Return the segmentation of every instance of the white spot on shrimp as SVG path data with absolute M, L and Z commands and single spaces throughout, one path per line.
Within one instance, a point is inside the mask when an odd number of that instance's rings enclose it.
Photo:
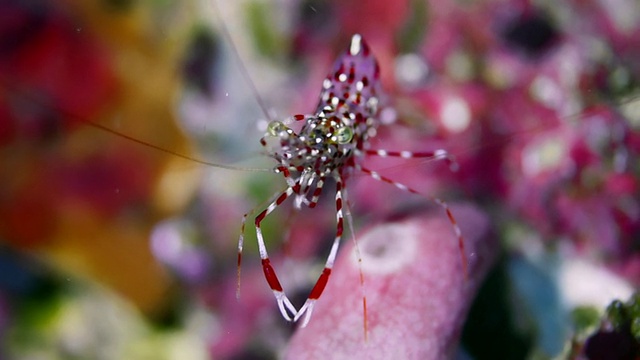
M 350 49 L 350 55 L 355 56 L 359 54 L 361 50 L 361 43 L 362 39 L 361 35 L 357 34 L 354 34 L 351 40 Z
M 396 182 L 392 183 L 399 189 L 404 191 L 408 191 L 408 187 L 403 184 L 399 183 L 394 183 Z
M 435 151 L 434 152 L 434 156 L 437 158 L 446 158 L 448 153 L 444 150 L 443 149 L 439 149 Z

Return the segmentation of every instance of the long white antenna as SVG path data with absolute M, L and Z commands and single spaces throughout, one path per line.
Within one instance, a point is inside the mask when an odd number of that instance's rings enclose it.
M 271 117 L 265 102 L 259 93 L 244 63 L 234 42 L 225 20 L 223 19 L 218 5 L 216 0 L 211 0 L 213 11 L 218 19 L 220 24 L 220 29 L 225 39 L 229 45 L 238 63 L 240 73 L 241 73 L 244 79 L 249 86 L 253 95 L 267 120 L 271 121 L 276 120 Z
M 160 151 L 178 158 L 181 158 L 196 163 L 216 168 L 231 170 L 254 172 L 266 172 L 273 173 L 273 169 L 257 168 L 251 168 L 215 163 L 201 159 L 162 147 L 153 143 L 142 140 L 136 138 L 109 127 L 93 121 L 63 109 L 49 105 L 55 111 L 85 124 L 124 139 L 131 141 L 140 145 Z M 39 105 L 44 106 L 44 104 L 24 90 L 14 86 L 4 83 L 4 87 L 15 93 L 20 94 L 22 98 Z M 0 81 L 1 84 L 5 81 Z
M 115 130 L 108 127 L 92 121 L 84 119 L 81 120 L 88 125 L 122 138 L 129 140 L 141 145 L 166 153 L 170 155 L 196 163 L 216 168 L 231 170 L 254 172 L 268 172 L 272 173 L 273 169 L 237 167 L 237 166 L 214 163 L 177 152 L 162 147 L 133 137 Z

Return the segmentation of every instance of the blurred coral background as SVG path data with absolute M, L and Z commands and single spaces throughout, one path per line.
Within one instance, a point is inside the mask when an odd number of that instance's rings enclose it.
M 447 164 L 416 159 L 366 159 L 366 165 L 425 194 L 427 199 L 356 174 L 348 185 L 356 235 L 395 223 L 421 228 L 447 218 L 427 198 L 436 196 L 461 209 L 457 221 L 472 243 L 467 257 L 477 271 L 455 307 L 430 310 L 451 315 L 441 334 L 444 353 L 422 353 L 432 358 L 487 359 L 561 358 L 586 359 L 638 359 L 640 346 L 640 295 L 632 296 L 640 284 L 640 115 L 640 6 L 635 0 L 527 1 L 390 1 L 244 0 L 240 1 L 12 0 L 0 2 L 0 255 L 0 358 L 15 359 L 232 359 L 311 358 L 313 343 L 331 335 L 331 328 L 307 334 L 282 320 L 262 273 L 252 228 L 247 231 L 240 300 L 236 299 L 236 250 L 242 216 L 285 186 L 280 176 L 260 171 L 273 167 L 258 145 L 267 120 L 314 110 L 323 78 L 354 32 L 363 35 L 381 65 L 385 109 L 381 117 L 392 124 L 379 128 L 373 149 L 424 151 L 444 148 L 455 156 L 460 169 L 451 172 Z M 318 208 L 294 213 L 289 203 L 267 217 L 263 229 L 272 260 L 297 307 L 303 302 L 317 278 L 335 232 L 333 194 L 329 187 Z M 337 274 L 322 300 L 337 310 L 348 289 L 359 296 L 359 282 L 350 287 Z M 462 279 L 461 267 L 448 265 L 442 278 Z M 204 165 L 199 160 L 242 167 L 246 170 L 227 170 Z M 367 294 L 375 299 L 398 291 L 382 287 Z M 453 295 L 444 287 L 428 296 L 449 300 Z M 340 264 L 345 263 L 351 246 L 342 248 Z M 269 113 L 262 111 L 254 87 Z M 390 347 L 401 354 L 402 343 Z M 324 316 L 320 308 L 311 321 Z M 344 310 L 361 314 L 361 307 Z

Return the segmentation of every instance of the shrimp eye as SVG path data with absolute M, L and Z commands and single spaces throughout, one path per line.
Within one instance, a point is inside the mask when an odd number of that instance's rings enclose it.
M 350 142 L 353 138 L 353 131 L 351 127 L 347 126 L 339 128 L 336 135 L 337 141 L 340 144 L 346 144 Z
M 268 134 L 272 136 L 278 136 L 282 131 L 286 131 L 288 128 L 284 123 L 280 121 L 275 120 L 268 123 L 267 130 Z

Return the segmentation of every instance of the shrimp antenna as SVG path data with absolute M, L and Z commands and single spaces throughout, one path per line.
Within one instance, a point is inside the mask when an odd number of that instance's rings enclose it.
M 220 8 L 217 3 L 217 0 L 211 0 L 213 11 L 219 22 L 221 31 L 224 37 L 227 41 L 238 64 L 239 70 L 247 84 L 248 84 L 253 96 L 267 119 L 270 121 L 274 120 L 270 115 L 268 108 L 262 97 L 260 95 L 254 82 L 249 74 L 247 69 L 234 42 L 228 27 L 221 15 Z
M 200 164 L 216 168 L 231 170 L 254 172 L 274 172 L 270 169 L 260 168 L 248 168 L 215 163 L 186 155 L 172 150 L 166 149 L 160 146 L 141 140 L 135 138 L 100 124 L 84 119 L 80 119 L 86 124 L 95 128 L 105 131 L 114 135 L 134 142 L 141 145 L 166 153 L 172 156 L 176 157 Z
M 138 139 L 134 137 L 118 131 L 109 127 L 90 120 L 66 110 L 52 105 L 47 105 L 56 111 L 68 117 L 76 120 L 87 125 L 101 130 L 116 136 L 133 142 L 146 147 L 163 152 L 172 156 L 200 164 L 216 168 L 230 170 L 254 172 L 266 172 L 273 173 L 273 169 L 259 168 L 251 168 L 215 163 L 180 153 L 143 140 Z M 6 88 L 12 90 L 16 93 L 20 93 L 22 98 L 31 101 L 36 104 L 43 105 L 42 103 L 26 92 L 21 90 L 18 87 L 7 85 L 5 81 Z

